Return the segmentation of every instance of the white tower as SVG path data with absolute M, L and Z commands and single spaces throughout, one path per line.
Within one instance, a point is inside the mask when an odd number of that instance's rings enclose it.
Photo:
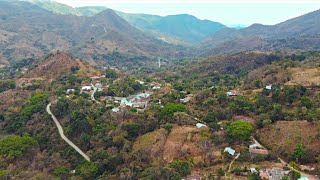
M 160 69 L 161 67 L 161 60 L 162 59 L 158 58 L 158 63 Z

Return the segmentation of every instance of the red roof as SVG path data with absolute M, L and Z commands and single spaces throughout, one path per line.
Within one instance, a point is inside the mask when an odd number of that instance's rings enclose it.
M 260 173 L 260 175 L 258 175 L 262 178 L 260 179 L 269 179 L 269 177 L 267 173 Z
M 91 79 L 99 79 L 101 77 L 97 76 L 92 76 Z
M 267 150 L 259 149 L 249 149 L 249 152 L 252 154 L 268 155 L 268 151 Z

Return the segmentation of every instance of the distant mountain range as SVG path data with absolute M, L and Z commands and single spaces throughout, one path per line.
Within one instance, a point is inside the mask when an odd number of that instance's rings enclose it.
M 90 7 L 74 8 L 51 1 L 32 1 L 33 3 L 23 1 L 5 0 L 0 0 L 0 66 L 31 57 L 39 58 L 53 51 L 60 50 L 68 52 L 93 64 L 101 62 L 108 62 L 121 63 L 125 65 L 138 68 L 143 64 L 148 67 L 160 56 L 169 60 L 174 58 L 205 57 L 215 54 L 224 53 L 234 53 L 253 50 L 264 51 L 289 50 L 320 50 L 320 10 L 270 26 L 254 24 L 246 28 L 229 28 L 219 23 L 199 19 L 187 14 L 162 17 L 158 16 L 141 14 L 127 14 L 99 7 Z
M 28 2 L 18 1 L 0 1 L 0 58 L 2 63 L 7 63 L 10 61 L 16 61 L 30 57 L 41 57 L 52 51 L 58 50 L 67 51 L 90 62 L 94 63 L 98 60 L 102 60 L 102 57 L 106 58 L 107 55 L 116 52 L 120 53 L 153 57 L 161 56 L 166 57 L 180 57 L 182 52 L 186 52 L 184 47 L 169 44 L 155 38 L 133 27 L 113 11 L 108 9 L 90 17 L 55 14 Z
M 207 54 L 234 52 L 239 52 L 245 50 L 286 50 L 290 49 L 313 50 L 320 50 L 320 10 L 318 10 L 286 21 L 275 25 L 270 25 L 254 24 L 246 28 L 240 29 L 239 30 L 230 28 L 226 28 L 219 31 L 209 37 L 201 43 L 201 51 Z
M 221 29 L 227 27 L 220 23 L 207 20 L 201 20 L 191 15 L 185 14 L 165 16 L 161 16 L 144 14 L 131 14 L 115 11 L 116 13 L 132 25 L 137 28 L 146 31 L 150 32 L 159 36 L 159 38 L 165 39 L 176 38 L 176 40 L 184 41 L 188 43 L 195 43 L 199 42 L 209 35 L 214 33 Z M 104 7 L 83 7 L 75 8 L 49 0 L 31 0 L 29 1 L 43 8 L 58 14 L 70 14 L 80 16 L 92 16 L 108 8 Z M 172 43 L 172 40 L 167 40 Z

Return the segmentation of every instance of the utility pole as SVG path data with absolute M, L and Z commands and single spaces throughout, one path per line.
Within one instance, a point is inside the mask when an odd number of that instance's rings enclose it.
M 161 67 L 161 58 L 158 58 L 158 63 L 160 69 Z

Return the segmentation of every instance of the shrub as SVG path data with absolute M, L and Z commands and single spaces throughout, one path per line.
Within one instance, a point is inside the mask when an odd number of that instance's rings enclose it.
M 233 122 L 226 128 L 227 137 L 231 140 L 234 141 L 243 141 L 249 139 L 250 136 L 253 130 L 253 126 L 249 123 L 242 121 L 238 121 L 240 120 Z
M 186 109 L 184 105 L 183 104 L 169 103 L 161 110 L 161 116 L 164 117 L 172 117 L 175 112 L 184 112 Z
M 170 164 L 171 169 L 172 168 L 182 176 L 184 176 L 188 175 L 191 171 L 191 166 L 189 162 L 188 161 L 176 160 L 174 161 Z
M 37 143 L 32 137 L 26 136 L 21 137 L 17 136 L 10 136 L 0 141 L 0 156 L 8 159 L 12 159 L 22 155 L 25 151 Z

